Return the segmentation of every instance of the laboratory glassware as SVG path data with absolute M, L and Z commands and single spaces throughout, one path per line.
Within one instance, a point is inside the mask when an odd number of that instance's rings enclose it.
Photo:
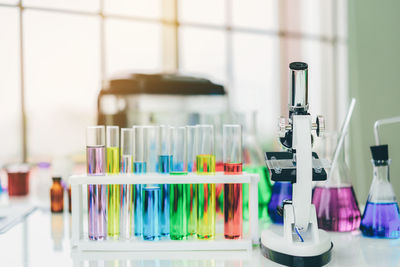
M 162 174 L 169 174 L 171 167 L 172 162 L 171 159 L 172 158 L 170 148 L 170 135 L 171 127 L 166 125 L 162 125 L 158 127 L 159 131 L 159 141 L 158 164 L 158 172 Z M 162 238 L 169 236 L 170 230 L 170 201 L 169 197 L 170 193 L 170 184 L 159 184 L 160 190 L 160 200 L 159 225 Z
M 50 190 L 51 210 L 52 213 L 61 213 L 63 212 L 64 202 L 64 189 L 61 184 L 61 177 L 53 177 L 52 179 L 53 183 Z
M 159 220 L 159 202 L 160 188 L 157 186 L 146 185 L 143 189 L 143 239 L 148 241 L 152 241 L 160 239 Z
M 12 164 L 14 165 L 10 165 L 5 168 L 7 173 L 8 179 L 8 195 L 11 196 L 23 196 L 28 194 L 29 192 L 29 184 L 30 166 L 27 164 Z
M 88 231 L 89 239 L 94 240 L 103 240 L 106 236 L 106 201 L 107 201 L 106 197 L 107 185 L 92 185 L 88 184 Z M 87 128 L 86 135 L 86 139 L 87 175 L 104 175 L 106 171 L 106 162 L 105 139 L 105 126 L 91 126 Z
M 238 120 L 243 126 L 243 171 L 249 173 L 256 173 L 261 177 L 258 186 L 258 196 L 259 218 L 265 220 L 269 220 L 268 209 L 269 211 L 268 204 L 270 201 L 272 192 L 271 189 L 272 188 L 267 168 L 264 163 L 264 156 L 256 137 L 256 125 L 257 114 L 255 111 L 251 112 L 237 114 Z M 242 189 L 243 193 L 243 216 L 246 221 L 249 217 L 249 189 L 248 184 L 243 184 Z
M 146 173 L 147 169 L 145 157 L 144 140 L 144 126 L 133 126 L 134 132 L 134 158 L 133 169 L 135 174 L 142 174 Z M 134 184 L 133 187 L 133 208 L 132 217 L 133 217 L 132 221 L 134 222 L 132 226 L 131 231 L 137 237 L 142 237 L 143 231 L 143 225 L 142 202 L 142 194 L 143 184 Z
M 131 238 L 132 220 L 132 201 L 133 185 L 127 184 L 121 184 L 121 198 L 120 221 L 120 237 L 127 239 Z M 130 174 L 133 173 L 133 160 L 134 138 L 134 130 L 131 128 L 121 128 L 121 164 L 120 168 L 122 173 Z
M 188 215 L 187 223 L 188 221 L 188 235 L 196 235 L 197 229 L 197 189 L 198 187 L 194 184 L 185 184 L 186 190 L 186 194 L 188 197 L 187 208 L 188 212 L 187 217 Z M 195 138 L 196 126 L 186 126 L 186 133 L 187 153 L 186 152 L 187 159 L 187 168 L 188 172 L 196 172 L 196 153 Z
M 197 237 L 201 239 L 213 239 L 215 236 L 215 223 L 216 215 L 215 204 L 216 200 L 215 195 L 215 184 L 197 184 Z M 213 125 L 197 125 L 195 134 L 196 152 L 196 165 L 198 174 L 206 175 L 215 174 L 214 136 Z
M 188 224 L 187 219 L 190 212 L 188 202 L 190 202 L 190 195 L 187 194 L 187 184 L 170 184 L 170 238 L 174 240 L 183 240 L 188 234 Z M 170 175 L 183 175 L 187 174 L 187 160 L 186 151 L 187 153 L 186 145 L 186 127 L 171 127 L 171 134 L 170 138 L 171 144 L 171 166 Z
M 278 207 L 282 207 L 284 199 L 285 200 L 291 200 L 292 198 L 292 186 L 291 182 L 275 182 L 273 186 L 272 187 L 272 192 L 270 201 L 268 205 L 268 212 L 269 216 L 274 223 L 279 224 L 283 224 L 283 217 L 278 212 Z
M 119 226 L 120 222 L 120 206 L 121 202 L 120 195 L 120 187 L 119 183 L 114 185 L 108 185 L 107 196 L 107 219 L 108 219 L 107 223 L 108 237 L 112 239 L 118 239 L 120 232 Z M 106 158 L 107 164 L 107 174 L 118 174 L 120 165 L 119 134 L 119 126 L 106 126 L 106 148 L 107 154 Z
M 395 239 L 400 237 L 400 218 L 399 207 L 390 180 L 389 168 L 390 162 L 388 154 L 388 145 L 378 145 L 376 146 L 371 146 L 373 169 L 373 179 L 364 212 L 361 222 L 360 229 L 363 235 L 368 237 L 389 238 Z
M 243 217 L 242 210 L 243 212 L 242 195 L 242 184 L 224 184 L 224 235 L 226 239 L 242 239 Z M 234 175 L 242 174 L 242 129 L 241 125 L 223 125 L 223 136 L 222 140 L 223 144 L 223 150 L 224 172 L 227 175 L 232 175 L 232 180 L 235 179 Z

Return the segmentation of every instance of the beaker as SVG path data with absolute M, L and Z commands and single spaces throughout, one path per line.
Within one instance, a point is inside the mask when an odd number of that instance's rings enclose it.
M 318 183 L 313 192 L 313 198 L 312 202 L 315 206 L 317 215 L 318 224 L 319 228 L 329 231 L 344 232 L 354 231 L 359 228 L 361 216 L 357 201 L 351 182 L 349 169 L 345 159 L 345 151 L 344 145 L 340 152 L 336 163 L 334 169 L 328 170 L 328 177 L 327 181 Z M 331 139 L 335 138 L 336 136 L 332 134 Z
M 361 223 L 360 229 L 364 236 L 383 238 L 400 238 L 400 218 L 399 207 L 389 177 L 389 169 L 390 161 L 388 157 L 388 145 L 371 146 L 373 169 L 373 179 Z

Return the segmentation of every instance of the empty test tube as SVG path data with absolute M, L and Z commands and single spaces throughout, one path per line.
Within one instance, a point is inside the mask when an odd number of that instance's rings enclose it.
M 120 222 L 120 187 L 119 183 L 114 185 L 108 185 L 108 191 L 107 220 L 108 218 L 107 225 L 108 237 L 112 239 L 118 239 L 120 232 L 119 226 Z M 119 158 L 120 154 L 119 147 L 119 126 L 106 126 L 106 134 L 107 166 L 107 174 L 118 174 L 120 162 Z
M 121 188 L 121 199 L 120 222 L 120 237 L 124 239 L 128 239 L 131 237 L 132 223 L 133 225 L 132 216 L 132 203 L 133 185 L 129 184 L 124 184 L 120 186 Z M 133 160 L 134 138 L 134 130 L 131 128 L 121 128 L 121 166 L 120 168 L 122 173 L 133 173 Z
M 89 239 L 94 240 L 104 240 L 106 236 L 106 185 L 88 185 L 88 231 Z M 106 154 L 105 149 L 105 126 L 92 126 L 87 128 L 86 135 L 86 139 L 87 175 L 105 175 L 106 163 L 105 158 Z
M 230 183 L 224 185 L 224 236 L 228 239 L 239 239 L 242 237 L 243 219 L 242 213 L 243 209 L 242 202 L 242 184 L 234 184 Z M 223 150 L 224 172 L 226 175 L 237 175 L 242 173 L 242 130 L 241 125 L 223 125 Z M 231 178 L 234 179 L 234 176 Z

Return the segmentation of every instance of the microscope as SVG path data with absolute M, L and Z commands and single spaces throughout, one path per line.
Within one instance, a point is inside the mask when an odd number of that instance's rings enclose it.
M 261 233 L 261 251 L 264 256 L 277 263 L 289 266 L 321 266 L 330 262 L 333 245 L 328 234 L 324 231 L 318 229 L 317 219 L 315 207 L 311 202 L 312 198 L 312 181 L 321 181 L 326 180 L 327 176 L 325 169 L 329 167 L 329 162 L 319 159 L 317 154 L 312 152 L 313 136 L 311 132 L 315 131 L 317 136 L 321 136 L 325 128 L 324 117 L 318 116 L 314 124 L 308 110 L 308 64 L 301 62 L 294 62 L 289 65 L 291 81 L 289 91 L 289 116 L 288 121 L 284 118 L 280 118 L 279 127 L 280 142 L 288 150 L 284 152 L 265 152 L 266 163 L 270 172 L 270 176 L 273 181 L 291 181 L 293 188 L 293 199 L 284 201 L 278 211 L 283 215 L 284 221 L 283 228 L 272 226 Z

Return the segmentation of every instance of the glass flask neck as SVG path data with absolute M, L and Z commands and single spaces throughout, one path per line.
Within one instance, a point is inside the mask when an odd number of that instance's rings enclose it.
M 391 203 L 397 201 L 391 184 L 390 183 L 389 174 L 389 170 L 390 160 L 386 161 L 372 161 L 373 165 L 373 179 L 370 190 L 368 198 L 368 202 L 379 203 Z
M 389 170 L 390 160 L 386 161 L 378 161 L 372 160 L 373 168 L 374 178 L 383 182 L 386 181 L 386 182 L 390 182 L 389 174 Z

